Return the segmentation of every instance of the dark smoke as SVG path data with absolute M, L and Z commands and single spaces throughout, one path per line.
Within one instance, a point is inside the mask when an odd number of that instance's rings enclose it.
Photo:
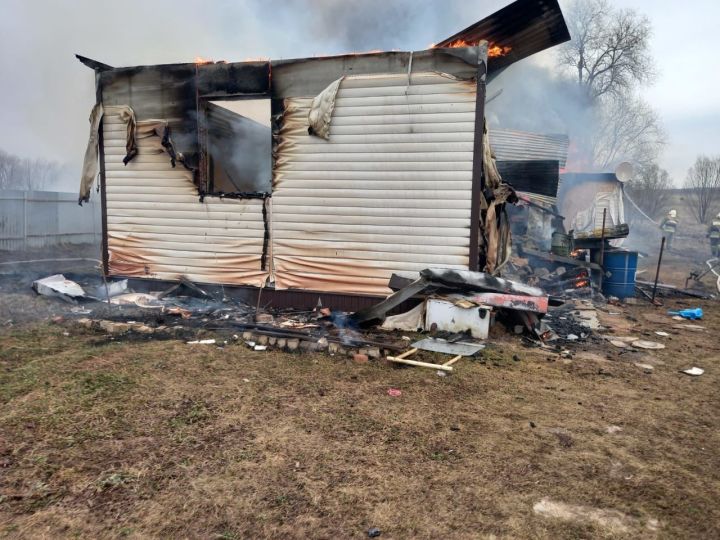
M 470 2 L 463 0 L 249 0 L 241 2 L 202 2 L 198 0 L 133 0 L 99 5 L 95 0 L 77 0 L 70 5 L 62 2 L 26 2 L 22 0 L 4 0 L 0 22 L 0 72 L 4 75 L 0 111 L 4 129 L 0 130 L 0 149 L 23 157 L 44 159 L 70 165 L 75 174 L 56 188 L 75 192 L 88 131 L 88 116 L 94 100 L 93 72 L 73 58 L 76 52 L 115 66 L 145 65 L 193 61 L 196 56 L 234 61 L 260 57 L 288 58 L 376 49 L 422 50 L 509 3 L 501 0 Z
M 533 58 L 514 64 L 489 83 L 487 95 L 490 100 L 486 107 L 486 114 L 490 128 L 496 127 L 546 134 L 560 134 L 567 135 L 571 142 L 567 170 L 591 169 L 592 155 L 590 142 L 595 124 L 594 112 L 587 105 L 577 85 L 562 75 L 554 65 L 553 51 L 548 51 Z

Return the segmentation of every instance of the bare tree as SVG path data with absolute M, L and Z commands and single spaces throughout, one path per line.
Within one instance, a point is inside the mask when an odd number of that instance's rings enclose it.
M 56 162 L 40 159 L 21 158 L 7 152 L 0 150 L 0 189 L 33 190 L 37 190 L 45 188 L 53 183 L 61 173 L 61 166 Z
M 691 203 L 691 210 L 700 223 L 705 223 L 709 213 L 719 199 L 720 201 L 720 157 L 711 158 L 703 155 L 697 157 L 695 164 L 689 169 L 687 178 L 684 186 L 689 190 L 688 198 Z
M 575 74 L 576 81 L 584 91 L 589 103 L 594 103 L 602 96 L 609 94 L 622 94 L 640 84 L 651 82 L 655 72 L 652 58 L 649 53 L 649 41 L 652 31 L 649 19 L 630 9 L 620 10 L 614 9 L 607 0 L 574 0 L 566 13 L 573 40 L 562 46 L 560 60 L 561 64 L 570 68 Z
M 599 168 L 606 169 L 622 160 L 632 161 L 643 169 L 650 167 L 656 160 L 660 150 L 665 143 L 666 138 L 658 113 L 639 97 L 625 94 L 619 94 L 604 97 L 595 108 L 595 124 L 590 136 L 593 161 Z
M 13 180 L 17 174 L 20 161 L 18 157 L 1 150 L 0 151 L 0 189 L 13 189 Z
M 654 162 L 665 141 L 665 137 L 658 114 L 636 94 L 637 87 L 652 82 L 655 71 L 653 60 L 649 52 L 649 40 L 653 30 L 648 18 L 632 10 L 614 8 L 608 0 L 573 0 L 565 14 L 573 39 L 561 47 L 559 60 L 560 66 L 577 86 L 582 107 L 586 108 L 592 121 L 575 134 L 575 142 L 581 153 L 598 168 L 606 169 L 622 160 L 632 161 L 641 167 L 648 167 Z
M 650 165 L 642 168 L 636 176 L 627 184 L 627 191 L 633 200 L 646 214 L 652 218 L 659 218 L 670 199 L 670 190 L 672 186 L 668 171 L 659 167 L 656 163 Z

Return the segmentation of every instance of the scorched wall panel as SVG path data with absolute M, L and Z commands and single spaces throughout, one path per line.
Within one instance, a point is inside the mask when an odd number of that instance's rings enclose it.
M 389 276 L 396 271 L 418 271 L 428 267 L 467 269 L 469 260 L 470 217 L 476 86 L 475 81 L 462 81 L 442 74 L 430 72 L 398 75 L 349 76 L 342 81 L 336 97 L 329 140 L 308 134 L 308 114 L 313 98 L 287 98 L 275 163 L 272 218 L 274 275 L 277 288 L 300 288 L 349 293 L 386 294 Z
M 114 275 L 174 279 L 184 276 L 196 282 L 212 283 L 262 285 L 268 274 L 261 269 L 264 232 L 261 200 L 236 200 L 208 197 L 201 203 L 190 172 L 180 164 L 173 168 L 168 155 L 160 146 L 160 138 L 154 135 L 137 139 L 139 153 L 128 165 L 124 166 L 126 128 L 115 107 L 106 107 L 103 122 L 104 153 L 105 157 L 109 272 Z

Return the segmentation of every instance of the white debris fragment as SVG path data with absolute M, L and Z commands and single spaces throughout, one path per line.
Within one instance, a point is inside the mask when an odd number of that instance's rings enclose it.
M 635 366 L 641 369 L 646 373 L 652 373 L 654 370 L 654 366 L 653 366 L 649 364 L 641 363 L 634 363 Z
M 693 376 L 699 376 L 703 374 L 704 373 L 704 369 L 696 367 L 693 367 L 685 370 L 681 370 L 682 373 Z
M 73 281 L 65 278 L 63 274 L 56 274 L 33 282 L 33 287 L 36 292 L 41 295 L 57 297 L 69 302 L 75 302 L 75 299 L 85 297 L 86 293 L 80 285 Z
M 213 339 L 202 339 L 204 340 L 200 340 L 188 341 L 187 344 L 215 344 L 217 340 Z
M 671 335 L 667 332 L 661 331 L 655 331 L 654 333 L 659 336 L 663 337 L 667 337 Z
M 661 343 L 651 341 L 641 340 L 636 341 L 632 342 L 632 346 L 638 348 L 653 350 L 665 349 L 665 345 Z
M 265 345 L 255 345 L 253 348 L 253 350 L 258 351 L 266 351 L 268 347 Z

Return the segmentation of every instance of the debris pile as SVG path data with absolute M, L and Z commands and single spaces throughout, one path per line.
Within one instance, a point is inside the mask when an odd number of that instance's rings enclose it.
M 276 348 L 292 351 L 320 351 L 349 356 L 359 362 L 382 358 L 395 363 L 436 369 L 440 372 L 450 372 L 461 358 L 478 355 L 483 348 L 493 326 L 504 326 L 507 331 L 522 334 L 527 342 L 537 344 L 584 340 L 598 324 L 590 301 L 569 303 L 548 294 L 541 287 L 477 272 L 429 268 L 413 276 L 393 274 L 389 283 L 393 293 L 373 306 L 351 313 L 333 311 L 319 303 L 313 310 L 262 308 L 259 301 L 254 306 L 208 290 L 184 278 L 164 291 L 138 292 L 129 289 L 128 280 L 80 283 L 60 274 L 37 280 L 32 285 L 38 294 L 59 298 L 71 304 L 84 304 L 70 309 L 80 325 L 108 334 L 112 340 L 122 336 L 135 339 L 184 339 L 189 345 L 222 345 L 239 340 L 256 351 Z M 560 290 L 574 272 L 559 267 L 539 278 L 545 288 Z M 426 362 L 417 357 L 420 350 L 449 355 L 441 364 Z M 414 339 L 402 333 L 427 334 Z

